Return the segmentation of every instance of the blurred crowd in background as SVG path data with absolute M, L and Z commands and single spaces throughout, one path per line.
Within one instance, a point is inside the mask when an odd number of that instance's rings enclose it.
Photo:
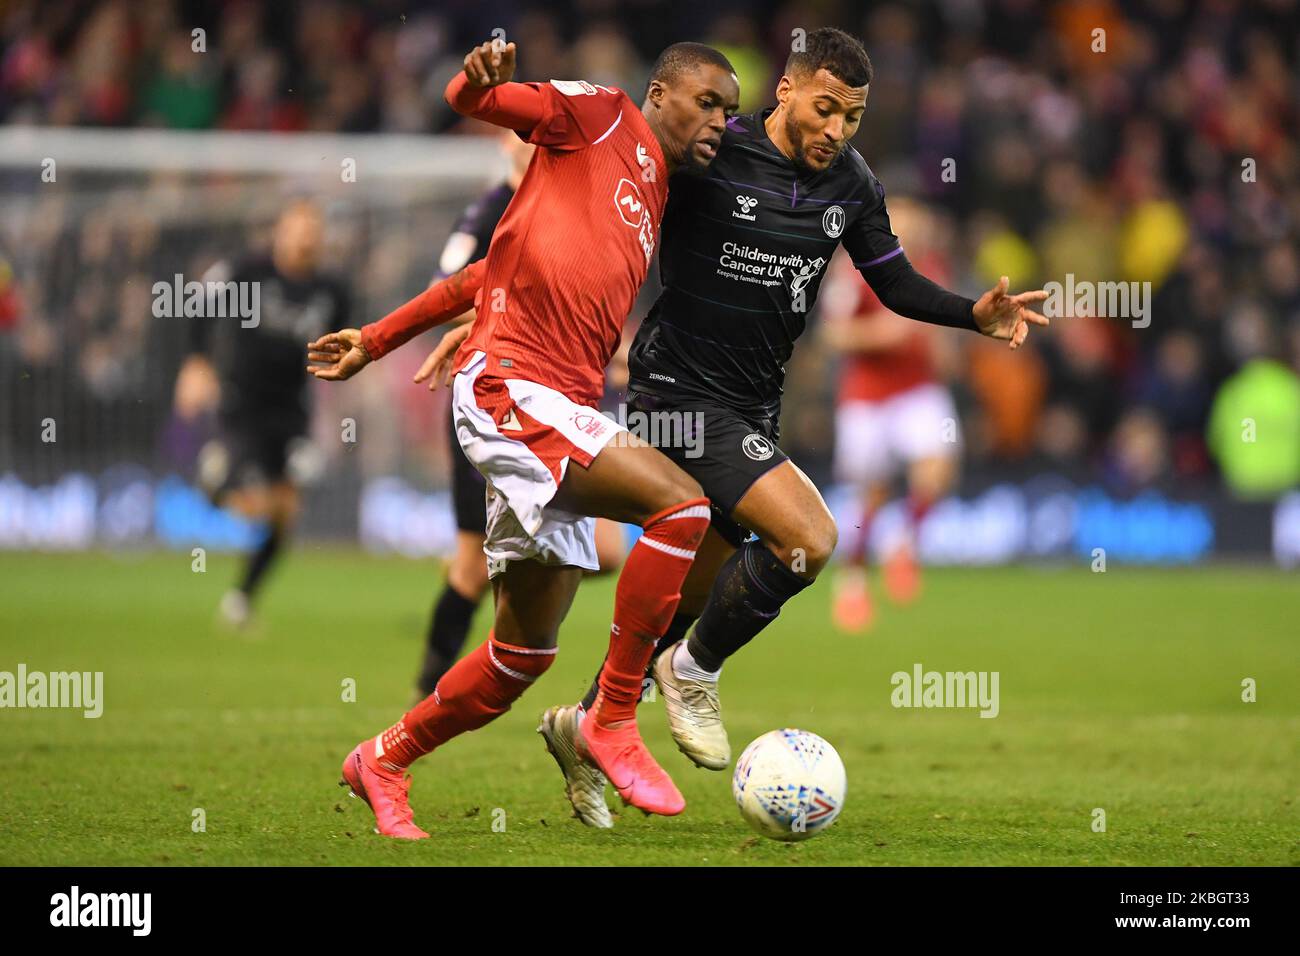
M 0 123 L 13 125 L 485 135 L 450 112 L 440 94 L 467 49 L 498 27 L 519 44 L 519 79 L 578 78 L 623 88 L 638 98 L 655 53 L 670 42 L 692 38 L 720 46 L 739 70 L 745 111 L 769 104 L 795 31 L 835 24 L 861 37 L 876 67 L 866 114 L 854 143 L 893 195 L 914 197 L 933 211 L 953 287 L 973 297 L 1007 274 L 1016 290 L 1064 280 L 1151 283 L 1149 325 L 1087 315 L 1065 316 L 1019 352 L 966 335 L 942 367 L 962 410 L 967 481 L 1019 476 L 1050 469 L 1121 492 L 1227 484 L 1242 496 L 1269 496 L 1300 484 L 1300 8 L 1296 0 L 1230 0 L 833 2 L 655 3 L 644 0 L 559 0 L 531 5 L 500 0 L 239 2 L 20 0 L 0 6 Z M 0 351 L 8 403 L 27 381 L 45 381 L 52 401 L 97 403 L 114 415 L 146 415 L 150 442 L 164 431 L 184 333 L 159 330 L 149 312 L 148 284 L 240 252 L 248 230 L 219 219 L 185 222 L 193 206 L 157 213 L 109 199 L 89 212 L 58 198 L 20 233 L 0 226 Z M 336 262 L 358 288 L 356 325 L 373 320 L 423 287 L 465 196 L 402 210 L 405 243 L 384 242 L 391 219 L 343 215 Z M 825 477 L 832 443 L 833 355 L 809 333 L 790 368 L 784 445 L 816 477 Z M 1240 462 L 1242 442 L 1266 437 L 1278 464 L 1264 475 Z M 150 183 L 162 210 L 173 180 Z M 194 53 L 196 27 L 203 30 L 204 54 Z M 229 205 L 214 184 L 211 205 Z

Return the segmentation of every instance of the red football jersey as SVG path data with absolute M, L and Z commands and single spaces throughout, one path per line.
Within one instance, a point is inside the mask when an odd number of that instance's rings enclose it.
M 622 329 L 653 256 L 668 189 L 664 156 L 640 109 L 621 91 L 578 81 L 552 81 L 548 84 L 529 84 L 543 95 L 543 115 L 527 139 L 539 148 L 491 240 L 473 331 L 457 353 L 458 370 L 476 350 L 487 353 L 486 375 L 526 379 L 553 388 L 575 401 L 595 406 L 603 392 L 604 370 L 620 342 Z

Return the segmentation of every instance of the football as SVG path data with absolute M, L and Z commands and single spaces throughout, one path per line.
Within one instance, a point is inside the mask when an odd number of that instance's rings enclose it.
M 790 842 L 804 840 L 828 828 L 842 810 L 846 793 L 846 778 L 844 766 L 835 748 L 818 735 L 807 731 L 787 728 L 766 733 L 749 744 L 737 762 L 733 777 L 733 793 L 742 816 L 757 833 L 773 839 Z

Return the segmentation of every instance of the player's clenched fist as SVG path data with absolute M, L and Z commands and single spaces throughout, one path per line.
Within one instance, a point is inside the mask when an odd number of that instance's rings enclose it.
M 329 333 L 308 344 L 308 357 L 313 364 L 307 365 L 307 371 L 319 379 L 332 380 L 347 380 L 371 362 L 371 357 L 363 345 L 361 332 L 357 329 L 345 329 L 340 331 Z
M 516 47 L 514 43 L 504 43 L 497 37 L 474 48 L 464 59 L 464 70 L 471 86 L 481 88 L 496 86 L 510 81 L 514 74 Z

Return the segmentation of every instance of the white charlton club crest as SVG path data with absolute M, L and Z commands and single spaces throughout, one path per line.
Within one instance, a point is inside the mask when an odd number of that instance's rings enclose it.
M 833 205 L 826 210 L 823 217 L 823 228 L 829 238 L 839 238 L 845 226 L 845 214 L 843 208 L 838 205 Z
M 757 433 L 751 433 L 742 440 L 742 449 L 745 455 L 755 461 L 764 461 L 771 457 L 774 451 L 774 447 L 768 439 Z

